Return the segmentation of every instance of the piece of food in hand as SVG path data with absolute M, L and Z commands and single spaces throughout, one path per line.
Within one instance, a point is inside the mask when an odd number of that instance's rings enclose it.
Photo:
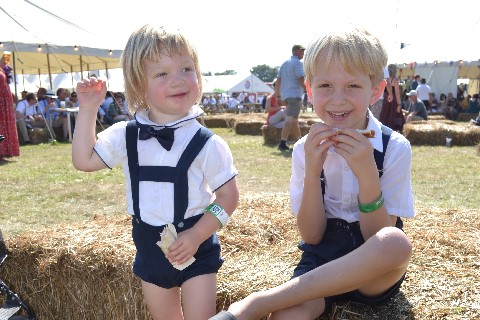
M 367 138 L 374 138 L 375 136 L 375 131 L 373 130 L 365 130 L 367 129 L 363 130 L 357 129 L 357 131 Z
M 362 129 L 356 129 L 357 133 L 358 132 L 367 138 L 374 138 L 375 136 L 375 131 L 373 130 L 369 130 L 365 129 L 361 130 Z M 338 128 L 334 128 L 334 129 L 337 133 L 341 133 L 341 130 L 343 129 Z
M 160 234 L 161 238 L 161 240 L 156 243 L 160 248 L 165 255 L 168 254 L 168 249 L 178 237 L 176 230 L 173 224 L 170 223 L 165 226 L 163 230 Z M 191 257 L 188 261 L 182 264 L 171 264 L 178 270 L 183 270 L 189 266 L 195 261 L 195 257 Z

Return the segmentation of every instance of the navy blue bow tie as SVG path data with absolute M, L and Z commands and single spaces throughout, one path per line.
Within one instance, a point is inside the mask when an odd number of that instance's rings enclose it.
M 139 138 L 141 140 L 147 140 L 153 137 L 157 139 L 157 140 L 162 146 L 164 148 L 168 151 L 170 151 L 172 147 L 174 140 L 174 132 L 176 128 L 172 128 L 166 127 L 157 131 L 153 127 L 144 125 L 140 125 Z

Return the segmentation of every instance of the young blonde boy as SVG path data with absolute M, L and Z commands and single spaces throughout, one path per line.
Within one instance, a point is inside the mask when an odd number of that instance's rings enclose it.
M 335 301 L 349 300 L 369 304 L 379 304 L 387 301 L 397 293 L 405 275 L 413 247 L 402 229 L 402 217 L 408 218 L 414 215 L 413 199 L 410 178 L 411 149 L 407 140 L 401 135 L 381 125 L 368 109 L 383 93 L 385 86 L 383 71 L 387 63 L 387 54 L 377 38 L 366 31 L 352 28 L 344 31 L 338 31 L 313 40 L 305 52 L 304 65 L 307 83 L 311 89 L 311 96 L 314 110 L 323 123 L 313 125 L 308 134 L 295 144 L 292 156 L 292 173 L 290 191 L 292 212 L 296 217 L 302 241 L 299 248 L 304 252 L 291 280 L 277 287 L 252 294 L 210 319 L 259 319 L 270 314 L 270 319 L 316 319 Z M 386 140 L 389 144 L 385 152 L 381 179 L 374 156 L 374 150 L 383 154 Z M 366 138 L 358 130 L 374 130 L 375 138 Z
M 95 125 L 98 108 L 107 93 L 106 82 L 92 77 L 76 84 L 80 106 L 72 148 L 73 165 L 81 171 L 93 171 L 122 165 L 126 180 L 128 212 L 132 217 L 132 235 L 136 250 L 133 271 L 140 279 L 145 300 L 153 319 L 192 320 L 207 319 L 216 312 L 216 274 L 223 262 L 216 230 L 225 225 L 238 204 L 238 191 L 235 178 L 237 174 L 231 153 L 225 141 L 200 125 L 196 119 L 204 113 L 196 104 L 201 94 L 201 77 L 196 50 L 181 33 L 147 25 L 132 32 L 122 56 L 122 65 L 125 81 L 125 91 L 129 106 L 135 115 L 133 121 L 116 123 L 95 137 Z M 178 234 L 178 238 L 171 237 L 173 243 L 160 247 L 161 233 Z

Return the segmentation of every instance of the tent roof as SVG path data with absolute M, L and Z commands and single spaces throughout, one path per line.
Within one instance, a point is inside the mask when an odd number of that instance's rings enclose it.
M 222 90 L 230 94 L 234 92 L 241 92 L 243 91 L 251 93 L 272 93 L 274 90 L 254 74 L 246 75 L 237 74 L 235 75 L 203 76 L 203 93 L 212 93 L 216 90 Z
M 17 74 L 41 74 L 73 72 L 117 68 L 119 67 L 119 63 L 122 50 L 115 50 L 103 49 L 80 46 L 66 46 L 51 44 L 26 43 L 10 41 L 0 41 L 0 52 L 4 53 L 6 51 L 11 52 L 10 62 L 9 65 L 15 67 Z

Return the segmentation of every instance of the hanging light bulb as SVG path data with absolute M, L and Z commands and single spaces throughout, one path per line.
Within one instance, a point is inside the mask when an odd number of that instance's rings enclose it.
M 74 51 L 78 51 L 79 49 L 77 45 L 74 46 Z
M 40 44 L 39 43 L 37 50 L 38 51 L 42 51 L 42 48 Z
M 113 54 L 112 50 L 109 50 L 109 55 L 112 55 Z
M 3 42 L 0 42 L 0 47 L 3 48 L 4 44 L 3 46 Z

